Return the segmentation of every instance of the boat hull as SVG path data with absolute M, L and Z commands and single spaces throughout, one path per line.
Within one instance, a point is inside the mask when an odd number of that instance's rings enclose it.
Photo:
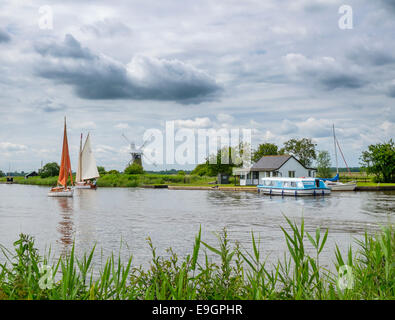
M 354 191 L 356 188 L 356 184 L 354 183 L 348 183 L 350 184 L 345 183 L 341 183 L 339 184 L 327 184 L 328 187 L 333 191 Z
M 51 197 L 73 197 L 74 189 L 69 188 L 67 189 L 63 189 L 59 190 L 53 189 L 48 192 L 48 196 Z
M 96 185 L 83 183 L 79 184 L 80 183 L 76 183 L 76 186 L 75 184 L 74 188 L 79 189 L 91 189 L 95 190 L 97 187 Z
M 262 187 L 258 186 L 258 191 L 261 193 L 270 195 L 289 196 L 323 196 L 328 195 L 332 192 L 331 191 L 330 189 L 290 189 L 272 188 Z

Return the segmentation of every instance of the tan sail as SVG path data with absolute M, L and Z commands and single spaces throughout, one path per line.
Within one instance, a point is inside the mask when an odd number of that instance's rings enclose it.
M 95 179 L 100 177 L 92 150 L 90 139 L 90 135 L 88 134 L 83 148 L 81 154 L 81 161 L 80 159 L 81 167 L 81 181 Z

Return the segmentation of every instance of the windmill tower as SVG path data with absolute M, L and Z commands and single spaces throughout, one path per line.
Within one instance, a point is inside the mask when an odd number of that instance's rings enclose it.
M 136 163 L 142 167 L 142 158 L 144 155 L 144 148 L 145 146 L 149 141 L 151 137 L 144 141 L 142 145 L 139 147 L 137 147 L 134 141 L 130 141 L 123 133 L 122 135 L 129 144 L 129 148 L 130 150 L 131 160 L 129 161 L 129 165 L 134 164 Z M 153 164 L 156 166 L 156 165 L 154 162 Z

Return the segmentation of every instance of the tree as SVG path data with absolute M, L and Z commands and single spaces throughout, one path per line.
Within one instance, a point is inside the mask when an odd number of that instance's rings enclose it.
M 200 176 L 215 176 L 220 173 L 232 175 L 234 167 L 239 167 L 246 163 L 244 162 L 249 162 L 250 153 L 250 149 L 248 144 L 244 143 L 240 143 L 237 147 L 231 147 L 227 146 L 222 148 L 218 150 L 216 154 L 212 154 L 207 158 L 205 163 L 197 165 L 191 174 L 196 174 Z
M 55 162 L 51 162 L 44 165 L 42 169 L 39 170 L 38 174 L 39 174 L 41 178 L 45 178 L 59 175 L 59 171 L 60 169 L 59 165 Z
M 252 162 L 256 162 L 260 160 L 263 156 L 272 155 L 278 155 L 279 153 L 278 147 L 276 144 L 268 143 L 262 143 L 264 144 L 260 144 L 257 149 L 253 152 L 252 158 Z
M 286 153 L 290 154 L 294 156 L 306 167 L 311 167 L 312 163 L 316 158 L 316 151 L 315 149 L 316 145 L 310 138 L 294 139 L 291 139 L 284 143 L 284 147 L 280 151 L 281 154 Z
M 98 166 L 97 168 L 99 173 L 101 176 L 106 174 L 105 168 L 102 166 Z
M 139 164 L 134 162 L 125 169 L 124 173 L 127 174 L 143 174 L 144 172 L 143 167 Z
M 360 158 L 361 164 L 367 173 L 374 174 L 376 182 L 395 182 L 395 146 L 394 142 L 391 138 L 387 143 L 380 143 L 373 145 L 369 145 L 367 150 L 363 152 Z
M 0 177 L 4 177 L 6 175 L 3 173 L 4 172 L 0 170 Z
M 206 176 L 210 175 L 208 173 L 208 167 L 207 163 L 201 163 L 203 164 L 198 164 L 191 173 L 193 175 Z
M 109 171 L 108 170 L 107 174 L 119 174 L 120 172 L 114 169 L 113 169 Z
M 330 170 L 331 162 L 330 156 L 328 151 L 320 151 L 318 152 L 317 161 L 317 176 L 323 178 L 329 178 L 331 174 L 331 168 Z

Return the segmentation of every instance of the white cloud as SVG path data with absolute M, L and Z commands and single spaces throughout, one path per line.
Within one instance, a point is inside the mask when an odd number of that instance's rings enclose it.
M 174 121 L 176 126 L 180 127 L 189 128 L 207 128 L 211 126 L 212 124 L 211 120 L 207 117 L 200 118 L 198 117 L 193 120 L 192 119 L 180 120 L 176 120 Z
M 130 126 L 126 123 L 119 123 L 114 126 L 116 129 L 128 129 L 129 127 Z
M 7 152 L 15 152 L 26 151 L 27 149 L 27 147 L 25 145 L 12 143 L 10 142 L 0 142 L 0 150 Z

